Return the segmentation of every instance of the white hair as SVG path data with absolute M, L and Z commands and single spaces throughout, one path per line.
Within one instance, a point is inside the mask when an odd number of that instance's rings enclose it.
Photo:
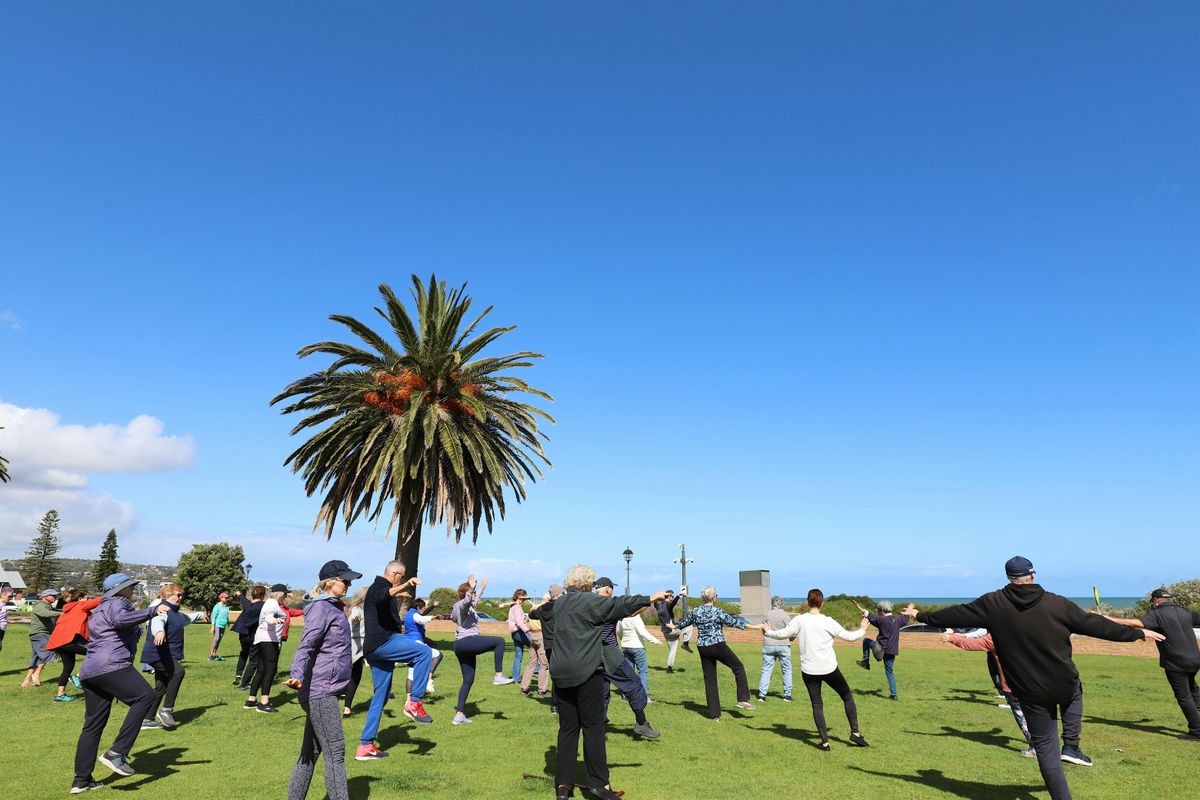
M 718 595 L 717 590 L 712 586 L 705 586 L 701 592 L 701 599 L 705 602 L 712 602 L 716 600 Z
M 563 581 L 564 588 L 574 588 L 584 592 L 591 591 L 596 579 L 596 572 L 591 568 L 582 564 L 578 564 L 569 569 Z
M 771 599 L 771 605 L 773 609 L 783 609 L 785 604 L 783 598 L 780 596 L 773 596 Z

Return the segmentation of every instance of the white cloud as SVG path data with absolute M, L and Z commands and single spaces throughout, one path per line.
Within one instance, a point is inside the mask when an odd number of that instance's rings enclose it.
M 0 327 L 4 327 L 14 331 L 20 332 L 24 332 L 24 324 L 20 317 L 14 312 L 8 309 L 0 310 Z
M 187 466 L 195 459 L 196 445 L 190 436 L 164 436 L 162 421 L 150 416 L 138 416 L 127 425 L 111 424 L 82 425 L 62 423 L 59 416 L 48 410 L 0 403 L 0 451 L 8 460 L 12 482 L 0 486 L 0 551 L 18 555 L 31 539 L 42 516 L 49 508 L 58 510 L 62 519 L 63 555 L 73 555 L 77 547 L 92 552 L 108 529 L 128 530 L 136 525 L 136 514 L 131 503 L 89 490 L 89 476 L 117 472 L 158 472 Z

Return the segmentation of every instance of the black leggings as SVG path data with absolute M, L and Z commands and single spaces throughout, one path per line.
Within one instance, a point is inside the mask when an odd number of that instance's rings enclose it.
M 250 694 L 269 694 L 276 676 L 281 644 L 276 642 L 266 641 L 255 644 L 257 663 L 250 687 Z
M 243 678 L 243 685 L 247 684 L 255 671 L 257 659 L 255 646 L 253 642 L 254 632 L 248 634 L 239 632 L 239 640 L 240 650 L 235 675 Z
M 350 709 L 362 678 L 365 661 L 365 658 L 360 658 L 352 663 L 351 674 L 350 680 L 344 692 L 344 708 Z
M 158 710 L 160 703 L 164 708 L 173 710 L 180 686 L 185 675 L 185 670 L 181 662 L 177 660 L 172 660 L 168 662 L 161 661 L 152 663 L 155 679 L 155 703 L 151 710 L 151 715 Z
M 737 702 L 750 702 L 750 696 L 745 669 L 743 664 L 724 641 L 711 645 L 698 646 L 704 681 L 708 715 L 711 719 L 717 719 L 722 715 L 717 680 L 717 663 L 719 662 L 730 668 L 735 678 Z
M 832 672 L 822 675 L 801 674 L 810 698 L 815 723 L 822 742 L 828 742 L 828 733 L 823 709 L 822 690 L 822 682 L 827 684 L 842 698 L 851 733 L 858 733 L 858 723 L 856 705 L 848 684 L 838 668 Z
M 462 684 L 460 688 L 456 710 L 461 713 L 465 713 L 465 703 L 475 678 L 476 664 L 476 657 L 490 650 L 494 652 L 494 668 L 497 673 L 503 672 L 503 661 L 505 649 L 505 640 L 500 637 L 473 635 L 455 641 L 454 652 L 459 662 L 462 675 Z
M 60 657 L 63 667 L 62 672 L 57 683 L 58 687 L 66 687 L 74 670 L 77 656 L 86 656 L 86 640 L 81 636 L 77 635 L 72 642 L 54 650 Z

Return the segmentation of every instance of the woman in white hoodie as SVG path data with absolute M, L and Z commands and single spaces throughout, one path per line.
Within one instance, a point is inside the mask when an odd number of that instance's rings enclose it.
M 860 735 L 855 701 L 846 681 L 840 672 L 834 651 L 834 639 L 839 638 L 848 641 L 857 641 L 863 637 L 869 622 L 864 618 L 858 630 L 848 631 L 835 620 L 820 613 L 824 603 L 823 591 L 814 588 L 807 593 L 808 613 L 797 615 L 785 628 L 770 630 L 766 622 L 757 626 L 767 638 L 785 640 L 797 637 L 802 677 L 811 701 L 814 720 L 821 739 L 820 748 L 828 753 L 830 748 L 821 692 L 823 683 L 829 684 L 841 697 L 851 732 L 850 742 L 853 746 L 867 747 L 869 743 Z
M 648 690 L 648 667 L 644 644 L 646 642 L 661 645 L 662 641 L 653 636 L 647 629 L 639 612 L 635 612 L 629 616 L 618 621 L 616 628 L 616 634 L 623 654 L 626 660 L 640 677 L 643 688 L 646 692 L 648 700 L 652 702 Z
M 282 630 L 287 616 L 281 605 L 288 592 L 287 587 L 282 584 L 276 584 L 270 587 L 270 594 L 266 597 L 261 610 L 258 627 L 253 636 L 258 662 L 249 690 L 250 695 L 242 708 L 256 710 L 262 713 L 274 713 L 279 710 L 269 704 L 269 694 L 276 675 L 281 647 Z

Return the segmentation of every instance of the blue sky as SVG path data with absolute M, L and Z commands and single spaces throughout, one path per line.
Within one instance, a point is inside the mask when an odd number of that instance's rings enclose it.
M 194 541 L 240 541 L 260 578 L 303 584 L 332 556 L 374 573 L 394 547 L 364 524 L 328 542 L 309 533 L 316 507 L 281 462 L 297 444 L 268 398 L 316 365 L 295 359 L 299 346 L 342 334 L 328 314 L 370 315 L 380 281 L 405 290 L 411 272 L 463 282 L 499 323 L 519 325 L 504 349 L 536 349 L 547 357 L 526 377 L 555 396 L 549 476 L 477 547 L 427 531 L 421 573 L 436 584 L 456 583 L 469 569 L 492 575 L 494 589 L 541 588 L 578 560 L 616 574 L 630 545 L 637 587 L 677 583 L 677 543 L 688 543 L 692 583 L 735 594 L 738 569 L 771 569 L 774 590 L 963 596 L 999 585 L 1003 560 L 1018 552 L 1033 558 L 1044 584 L 1064 593 L 1140 594 L 1159 581 L 1197 576 L 1192 553 L 1200 520 L 1200 157 L 1199 10 L 1193 3 L 915 4 L 685 4 L 128 3 L 100 8 L 8 3 L 0 14 L 0 107 L 0 413 L 0 450 L 13 460 L 14 483 L 0 488 L 0 554 L 18 556 L 45 507 L 61 507 L 68 554 L 93 558 L 108 527 L 118 526 L 124 559 L 170 561 Z

